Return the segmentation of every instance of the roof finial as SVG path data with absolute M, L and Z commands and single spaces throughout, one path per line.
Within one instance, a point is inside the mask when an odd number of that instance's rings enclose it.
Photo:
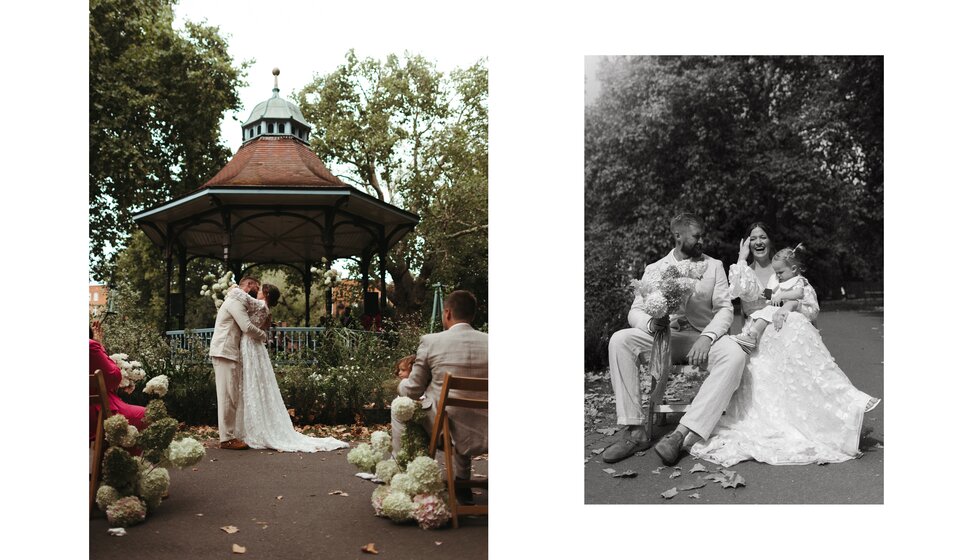
M 274 78 L 274 84 L 273 93 L 275 97 L 278 97 L 279 90 L 278 81 L 278 76 L 280 73 L 279 67 L 274 67 L 272 71 Z

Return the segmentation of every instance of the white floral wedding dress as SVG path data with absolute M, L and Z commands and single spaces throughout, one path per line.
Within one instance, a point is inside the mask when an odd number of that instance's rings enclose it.
M 245 435 L 241 439 L 251 448 L 276 450 L 288 452 L 308 452 L 327 451 L 349 447 L 348 443 L 330 437 L 318 438 L 307 436 L 295 431 L 283 401 L 268 352 L 264 344 L 248 336 L 243 336 L 241 343 L 242 371 L 242 403 L 244 410 L 242 416 Z M 230 290 L 227 297 L 234 297 L 244 302 L 251 321 L 257 325 L 264 325 L 269 315 L 269 310 L 264 301 L 252 298 L 240 289 Z
M 690 455 L 725 466 L 752 459 L 775 465 L 783 465 L 844 462 L 859 455 L 859 441 L 865 412 L 880 402 L 854 387 L 835 361 L 811 322 L 819 310 L 812 288 L 806 287 L 802 308 L 804 312 L 790 312 L 780 331 L 769 325 L 759 340 L 758 349 L 749 358 L 739 387 L 734 394 L 727 410 L 708 439 L 693 446 Z

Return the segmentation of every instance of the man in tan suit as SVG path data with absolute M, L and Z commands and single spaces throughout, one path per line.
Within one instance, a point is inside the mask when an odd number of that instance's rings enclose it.
M 243 409 L 239 406 L 242 382 L 240 344 L 243 333 L 265 342 L 268 336 L 261 328 L 250 321 L 244 303 L 233 298 L 226 298 L 218 311 L 209 353 L 214 366 L 217 397 L 220 447 L 224 449 L 248 449 L 247 445 L 240 439 Z M 239 287 L 244 291 L 255 298 L 260 287 L 259 281 L 251 277 L 244 277 Z
M 704 222 L 694 214 L 680 214 L 672 220 L 671 227 L 675 240 L 675 247 L 667 256 L 646 268 L 644 278 L 657 268 L 687 259 L 707 261 L 707 269 L 681 312 L 670 316 L 672 360 L 677 361 L 686 358 L 690 364 L 705 367 L 710 372 L 675 431 L 661 439 L 654 448 L 665 464 L 669 466 L 677 463 L 683 450 L 699 438 L 707 438 L 727 406 L 732 395 L 739 385 L 747 356 L 727 333 L 733 321 L 733 309 L 727 277 L 722 263 L 701 253 Z M 620 441 L 607 448 L 601 456 L 605 462 L 616 462 L 652 446 L 652 441 L 644 426 L 645 418 L 642 410 L 638 363 L 640 354 L 650 351 L 653 342 L 652 331 L 666 327 L 666 321 L 653 318 L 641 309 L 642 299 L 637 296 L 628 315 L 630 328 L 615 332 L 609 342 L 610 374 L 616 401 L 618 423 L 627 426 Z
M 431 435 L 445 374 L 450 373 L 455 376 L 488 378 L 488 334 L 473 329 L 471 324 L 475 317 L 477 304 L 474 295 L 467 291 L 458 290 L 449 294 L 445 300 L 442 321 L 444 331 L 423 336 L 419 345 L 412 370 L 408 377 L 400 382 L 398 389 L 400 395 L 416 399 L 425 397 L 422 403 L 427 412 L 424 428 Z M 456 453 L 453 458 L 456 477 L 462 479 L 470 479 L 471 456 L 488 452 L 487 410 L 460 409 L 450 413 L 450 428 Z M 404 424 L 392 417 L 393 450 L 396 455 L 400 449 Z M 475 394 L 474 398 L 485 398 L 484 394 Z

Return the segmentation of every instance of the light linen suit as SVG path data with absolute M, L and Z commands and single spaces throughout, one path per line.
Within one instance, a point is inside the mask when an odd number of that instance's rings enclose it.
M 416 359 L 409 377 L 400 382 L 398 389 L 400 395 L 416 399 L 425 396 L 423 404 L 427 412 L 424 428 L 430 435 L 437 411 L 438 401 L 441 395 L 445 374 L 450 372 L 453 376 L 488 378 L 488 334 L 473 329 L 468 323 L 458 323 L 443 332 L 424 335 L 416 352 Z M 450 428 L 456 453 L 453 459 L 456 476 L 462 478 L 470 478 L 470 457 L 488 452 L 487 410 L 456 409 L 449 407 Z M 392 418 L 393 448 L 395 455 L 400 450 L 404 424 Z M 472 393 L 473 398 L 487 398 L 485 393 Z M 460 392 L 459 396 L 467 396 L 468 392 Z
M 715 339 L 709 351 L 707 369 L 710 373 L 680 423 L 707 440 L 739 385 L 746 361 L 746 356 L 737 343 L 726 335 L 733 321 L 733 309 L 727 277 L 720 261 L 703 254 L 708 264 L 705 272 L 683 309 L 683 313 L 671 315 L 671 352 L 673 361 L 680 361 L 703 332 Z M 615 332 L 609 342 L 610 375 L 616 399 L 618 424 L 639 425 L 645 421 L 641 404 L 639 372 L 639 357 L 651 350 L 653 338 L 647 329 L 651 316 L 641 310 L 642 299 L 637 296 L 627 317 L 631 328 Z M 644 279 L 657 268 L 678 262 L 672 250 L 667 256 L 645 268 Z
M 214 367 L 218 410 L 219 438 L 221 442 L 243 437 L 239 428 L 243 427 L 242 418 L 243 409 L 239 407 L 242 379 L 240 345 L 243 332 L 259 340 L 265 339 L 266 335 L 259 327 L 250 322 L 243 298 L 245 294 L 238 288 L 232 288 L 218 311 L 209 353 Z

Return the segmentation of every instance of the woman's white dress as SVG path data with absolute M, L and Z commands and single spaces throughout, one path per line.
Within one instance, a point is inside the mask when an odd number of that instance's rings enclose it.
M 349 447 L 349 444 L 331 437 L 321 438 L 310 437 L 295 431 L 282 398 L 266 346 L 250 336 L 242 336 L 241 349 L 243 379 L 242 384 L 243 422 L 245 435 L 241 439 L 251 448 L 276 450 L 290 452 L 317 452 Z M 264 301 L 252 298 L 239 289 L 230 290 L 227 297 L 235 297 L 244 301 L 251 321 L 258 325 L 264 324 L 270 313 Z
M 775 465 L 843 462 L 857 456 L 865 409 L 873 398 L 854 387 L 836 363 L 813 324 L 819 309 L 813 288 L 806 285 L 800 312 L 790 312 L 781 329 L 767 328 L 760 338 L 757 351 L 750 356 L 739 387 L 734 394 L 727 410 L 708 440 L 695 444 L 691 450 L 692 456 L 726 466 L 750 459 Z M 749 290 L 740 289 L 748 283 L 746 276 L 755 274 L 743 265 L 733 265 L 730 273 L 733 296 L 758 298 L 762 293 L 762 286 L 758 285 Z

